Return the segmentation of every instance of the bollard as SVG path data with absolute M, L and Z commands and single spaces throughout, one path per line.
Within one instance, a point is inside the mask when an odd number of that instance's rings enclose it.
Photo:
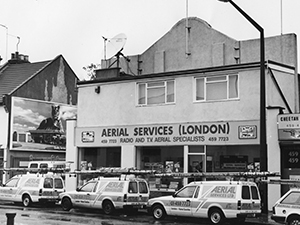
M 14 225 L 14 218 L 16 215 L 16 213 L 6 213 L 7 219 L 7 225 Z

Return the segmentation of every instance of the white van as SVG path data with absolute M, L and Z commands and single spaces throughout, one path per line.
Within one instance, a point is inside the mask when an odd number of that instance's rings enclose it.
M 261 212 L 261 200 L 257 186 L 254 182 L 232 181 L 201 181 L 197 182 L 192 182 L 178 191 L 173 195 L 154 198 L 150 199 L 148 203 L 148 209 L 155 219 L 162 219 L 167 215 L 193 217 L 208 218 L 212 224 L 221 224 L 227 219 L 234 219 L 238 222 L 243 222 L 248 217 L 259 216 Z
M 33 169 L 65 169 L 66 167 L 66 162 L 64 161 L 30 161 L 28 164 L 28 168 Z
M 49 174 L 27 174 L 17 175 L 13 177 L 0 187 L 0 200 L 11 201 L 17 203 L 22 203 L 26 207 L 30 206 L 32 202 L 33 203 L 44 203 L 46 202 L 55 204 L 54 203 L 58 202 L 58 198 L 59 194 L 65 191 L 64 180 L 59 176 L 48 173 Z
M 90 208 L 103 209 L 105 214 L 111 214 L 117 209 L 125 209 L 136 210 L 140 208 L 146 208 L 149 197 L 149 188 L 147 182 L 143 179 L 126 176 L 111 178 L 105 177 L 95 178 L 89 181 L 80 187 L 73 191 L 65 192 L 60 194 L 61 204 L 63 210 L 68 211 L 72 208 Z

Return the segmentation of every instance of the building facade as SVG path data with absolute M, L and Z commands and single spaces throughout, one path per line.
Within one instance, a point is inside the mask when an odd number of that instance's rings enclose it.
M 128 64 L 121 68 L 106 69 L 97 71 L 95 80 L 78 82 L 78 120 L 69 121 L 68 130 L 74 130 L 68 133 L 66 158 L 75 162 L 74 169 L 96 169 L 100 167 L 135 167 L 139 169 L 152 169 L 164 172 L 236 172 L 252 170 L 260 171 L 260 87 L 259 40 L 237 41 L 211 28 L 206 22 L 196 18 L 189 18 L 191 27 L 187 39 L 184 19 L 180 21 L 165 35 L 141 55 L 131 57 L 130 71 L 136 70 L 137 74 L 127 73 Z M 279 113 L 293 113 L 297 106 L 298 78 L 295 34 L 266 38 L 266 60 L 265 64 L 266 84 L 266 108 L 268 171 L 280 172 L 281 151 L 278 139 L 277 118 Z M 162 179 L 148 180 L 152 191 L 173 190 L 187 183 L 187 179 Z M 280 186 L 269 186 L 270 206 L 280 195 Z M 67 178 L 67 188 L 72 188 L 81 183 L 83 179 Z
M 30 63 L 27 56 L 21 55 L 17 51 L 9 61 L 0 68 L 0 123 L 1 129 L 0 134 L 0 155 L 1 167 L 6 168 L 13 168 L 26 167 L 29 161 L 34 160 L 65 160 L 66 130 L 66 119 L 76 117 L 77 110 L 76 106 L 77 102 L 77 96 L 76 85 L 78 78 L 65 60 L 63 56 L 59 55 L 55 59 L 41 62 Z M 12 175 L 3 176 L 3 180 Z

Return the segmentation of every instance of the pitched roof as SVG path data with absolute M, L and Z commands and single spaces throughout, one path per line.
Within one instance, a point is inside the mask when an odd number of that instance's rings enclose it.
M 0 106 L 3 102 L 3 95 L 6 94 L 11 94 L 20 87 L 27 81 L 34 76 L 39 72 L 45 68 L 52 60 L 48 61 L 47 61 L 32 63 L 10 64 L 8 63 L 4 65 L 0 68 Z

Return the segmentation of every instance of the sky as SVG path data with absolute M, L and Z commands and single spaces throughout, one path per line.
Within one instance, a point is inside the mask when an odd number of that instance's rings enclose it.
M 125 34 L 127 38 L 122 53 L 126 56 L 141 54 L 145 51 L 165 34 L 180 20 L 187 16 L 200 18 L 208 23 L 215 29 L 237 40 L 245 40 L 259 38 L 260 34 L 230 3 L 226 3 L 216 0 L 0 0 L 0 55 L 3 59 L 0 63 L 2 65 L 11 58 L 11 54 L 17 51 L 21 54 L 28 55 L 30 63 L 54 59 L 57 55 L 62 55 L 80 80 L 87 79 L 87 74 L 83 67 L 92 64 L 99 64 L 104 57 L 104 37 L 110 39 L 121 33 Z M 298 50 L 298 64 L 300 65 L 299 55 L 300 41 L 300 0 L 232 0 L 264 29 L 265 37 L 275 36 L 294 32 L 297 36 Z

